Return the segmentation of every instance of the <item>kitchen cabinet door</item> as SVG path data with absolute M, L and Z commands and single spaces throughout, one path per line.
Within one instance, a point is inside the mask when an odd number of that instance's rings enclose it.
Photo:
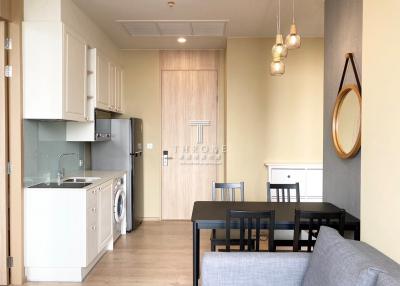
M 111 112 L 112 111 L 116 111 L 116 67 L 111 61 L 109 64 L 109 84 L 110 82 L 109 89 L 110 107 Z
M 81 121 L 86 121 L 86 76 L 87 71 L 86 64 L 87 47 L 84 40 L 65 26 L 64 39 L 64 62 L 65 60 L 64 69 L 65 80 L 64 99 L 64 118 L 68 120 Z
M 120 113 L 122 113 L 122 72 L 121 68 L 117 67 L 116 72 L 116 94 L 115 99 L 116 97 L 115 103 L 116 111 Z
M 98 50 L 97 61 L 97 90 L 96 107 L 100 109 L 106 110 L 110 110 L 110 97 L 109 93 L 110 89 L 110 79 L 109 75 L 110 71 L 109 70 L 110 68 L 108 59 L 100 52 Z
M 100 186 L 98 193 L 98 236 L 98 248 L 100 252 L 109 243 L 113 233 L 112 226 L 113 221 L 112 220 L 113 211 L 112 206 L 112 198 L 113 186 L 112 181 L 107 183 Z
M 87 191 L 86 196 L 86 255 L 86 266 L 90 264 L 97 255 L 98 253 L 98 228 L 97 224 L 98 218 L 98 210 L 97 206 L 98 202 L 98 194 L 99 188 L 94 188 Z

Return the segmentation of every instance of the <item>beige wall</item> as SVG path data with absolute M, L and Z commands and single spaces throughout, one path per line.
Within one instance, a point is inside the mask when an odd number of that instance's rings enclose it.
M 144 214 L 145 218 L 153 218 L 158 219 L 161 215 L 161 105 L 160 84 L 159 51 L 127 51 L 123 52 L 124 72 L 124 80 L 125 78 L 124 88 L 126 112 L 125 117 L 138 117 L 143 119 L 143 127 L 144 131 L 143 135 L 144 147 Z M 146 148 L 146 143 L 153 143 L 154 146 L 152 150 Z
M 362 68 L 363 78 L 362 82 L 363 86 L 362 153 L 361 172 L 361 239 L 377 248 L 395 260 L 400 263 L 400 249 L 398 245 L 398 238 L 400 234 L 400 228 L 398 227 L 400 198 L 399 182 L 400 166 L 400 130 L 399 126 L 400 118 L 399 108 L 400 104 L 399 87 L 400 64 L 399 49 L 400 42 L 396 36 L 400 25 L 400 1 L 396 0 L 377 1 L 373 0 L 364 0 L 363 15 L 363 59 Z
M 226 167 L 227 181 L 246 181 L 246 200 L 265 200 L 265 186 L 266 174 L 264 162 L 283 163 L 321 163 L 322 159 L 323 43 L 323 39 L 305 39 L 302 49 L 292 52 L 287 61 L 287 72 L 283 78 L 272 78 L 269 74 L 270 50 L 274 39 L 229 39 L 226 54 L 226 72 L 222 68 L 220 82 L 225 83 L 224 74 L 227 78 L 226 85 L 220 84 L 219 109 L 219 122 L 225 125 L 226 134 L 224 139 L 224 126 L 219 127 L 219 144 L 227 143 Z M 159 51 L 123 51 L 123 58 L 125 73 L 125 92 L 127 111 L 126 116 L 136 116 L 144 119 L 144 143 L 154 143 L 154 150 L 144 149 L 144 169 L 145 207 L 144 212 L 146 218 L 159 218 L 161 214 L 161 108 L 159 58 Z M 223 181 L 223 172 L 219 171 L 219 177 Z M 226 99 L 223 95 L 226 87 Z
M 226 130 L 227 154 L 226 172 L 228 181 L 245 181 L 246 200 L 265 200 L 266 170 L 263 163 L 322 163 L 323 131 L 323 39 L 304 39 L 301 49 L 290 52 L 286 61 L 286 74 L 281 77 L 272 77 L 269 73 L 269 65 L 271 61 L 271 49 L 274 39 L 250 38 L 229 39 L 227 44 L 226 67 L 227 89 L 226 102 Z

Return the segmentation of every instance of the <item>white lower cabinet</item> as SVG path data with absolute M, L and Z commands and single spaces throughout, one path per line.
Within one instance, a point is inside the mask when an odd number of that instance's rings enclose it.
M 81 282 L 107 249 L 112 249 L 113 243 L 112 214 L 113 216 L 112 201 L 113 180 L 88 190 L 66 189 L 25 189 L 25 268 L 28 281 L 60 281 Z
M 300 202 L 321 202 L 323 199 L 323 172 L 322 165 L 316 164 L 307 165 L 291 164 L 264 164 L 267 168 L 267 173 L 268 179 L 266 180 L 272 184 L 288 184 L 299 183 L 300 187 Z
M 112 205 L 113 205 L 112 198 L 113 186 L 111 181 L 111 184 L 104 185 L 99 189 L 98 194 L 98 204 L 99 208 L 98 213 L 98 221 L 97 225 L 98 229 L 98 250 L 100 251 L 106 247 L 111 239 L 113 234 L 112 225 L 113 221 L 112 220 L 112 216 L 113 212 Z

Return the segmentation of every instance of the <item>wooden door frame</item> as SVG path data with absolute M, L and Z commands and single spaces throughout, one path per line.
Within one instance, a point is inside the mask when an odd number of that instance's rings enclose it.
M 8 168 L 7 164 L 8 160 L 8 98 L 7 81 L 4 72 L 2 73 L 0 79 L 0 160 L 1 164 L 0 171 L 0 285 L 9 285 L 9 271 L 7 263 L 7 259 L 9 255 L 9 237 L 8 232 L 9 228 L 8 205 L 9 196 L 8 179 Z M 7 35 L 7 23 L 4 21 L 0 21 L 0 67 L 2 71 L 4 71 L 5 67 L 7 64 L 7 55 L 4 44 L 5 44 L 5 39 Z
M 8 32 L 9 36 L 12 40 L 12 48 L 8 53 L 8 61 L 13 70 L 12 75 L 8 82 L 9 100 L 8 104 L 9 116 L 9 161 L 11 165 L 11 173 L 9 179 L 9 206 L 10 210 L 9 214 L 10 226 L 10 254 L 13 258 L 13 265 L 10 276 L 11 284 L 16 285 L 22 285 L 25 280 L 24 257 L 23 220 L 23 135 L 23 103 L 22 80 L 22 31 L 23 9 L 23 0 L 10 0 L 10 20 L 8 23 Z

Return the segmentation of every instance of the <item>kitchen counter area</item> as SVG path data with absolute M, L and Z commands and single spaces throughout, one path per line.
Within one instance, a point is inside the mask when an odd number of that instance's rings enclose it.
M 81 282 L 106 252 L 113 249 L 114 242 L 120 234 L 126 234 L 126 203 L 125 199 L 126 183 L 126 171 L 103 171 L 87 170 L 77 176 L 68 176 L 63 179 L 62 186 L 58 186 L 57 182 L 48 182 L 29 187 L 24 189 L 25 201 L 25 268 L 28 281 L 44 281 Z M 116 227 L 119 227 L 116 237 Z
M 106 182 L 115 178 L 124 176 L 126 172 L 124 171 L 109 171 L 89 170 L 85 170 L 76 174 L 73 174 L 64 178 L 63 183 L 59 185 L 55 182 L 42 183 L 27 187 L 30 189 L 53 189 L 51 188 L 57 189 L 61 188 L 66 189 L 87 189 L 96 187 Z M 67 186 L 62 185 L 66 183 L 71 184 L 77 184 L 78 187 L 72 187 L 68 188 Z M 86 184 L 84 185 L 78 185 L 80 184 Z

